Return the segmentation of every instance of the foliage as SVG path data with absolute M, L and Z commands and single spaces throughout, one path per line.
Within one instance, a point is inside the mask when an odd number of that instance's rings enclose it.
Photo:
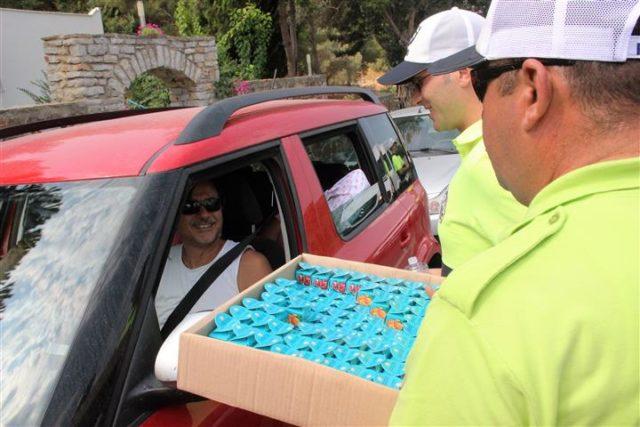
M 258 9 L 253 4 L 233 12 L 231 19 L 231 27 L 220 39 L 218 44 L 224 47 L 226 59 L 237 62 L 239 77 L 245 79 L 253 79 L 260 78 L 264 72 L 267 60 L 267 45 L 272 23 L 271 17 Z
M 200 12 L 200 8 L 197 0 L 178 0 L 174 15 L 176 27 L 180 36 L 200 36 L 204 34 L 204 32 L 200 22 L 201 17 Z
M 224 45 L 218 44 L 219 79 L 216 83 L 216 97 L 222 99 L 234 95 L 234 88 L 236 83 L 240 78 L 238 77 L 240 73 L 238 69 L 238 64 L 232 59 L 227 56 L 227 53 Z
M 158 25 L 151 23 L 146 23 L 145 27 L 141 25 L 137 28 L 136 34 L 139 36 L 146 37 L 150 37 L 163 35 L 163 33 L 161 29 Z
M 217 85 L 217 97 L 224 97 L 232 94 L 236 80 L 251 80 L 261 78 L 266 70 L 267 58 L 267 49 L 272 23 L 271 17 L 258 9 L 255 5 L 249 5 L 241 9 L 235 10 L 232 14 L 229 30 L 219 38 L 218 47 L 218 62 L 220 66 L 220 79 Z
M 428 16 L 450 8 L 455 5 L 459 7 L 474 10 L 481 13 L 485 12 L 490 0 L 363 0 L 356 2 L 341 0 L 329 0 L 329 7 L 333 13 L 333 18 L 326 23 L 333 28 L 336 40 L 345 46 L 344 50 L 337 55 L 351 55 L 362 50 L 364 45 L 371 36 L 375 37 L 385 51 L 387 60 L 391 64 L 397 64 L 402 60 L 406 52 L 406 48 L 419 23 Z
M 356 84 L 361 74 L 361 70 L 363 66 L 363 57 L 359 52 L 352 55 L 347 55 L 337 56 L 336 52 L 341 51 L 344 47 L 337 42 L 332 38 L 328 37 L 325 31 L 321 31 L 319 35 L 322 40 L 318 45 L 318 56 L 320 72 L 326 76 L 328 84 L 333 85 L 349 85 Z
M 93 7 L 100 7 L 102 16 L 104 31 L 107 33 L 133 33 L 136 29 L 138 21 L 135 4 L 130 5 L 124 0 L 89 0 L 85 7 L 72 10 L 65 9 L 64 11 L 75 12 L 81 12 L 85 13 Z
M 37 94 L 27 89 L 23 88 L 18 88 L 18 90 L 24 93 L 30 97 L 36 104 L 43 104 L 51 102 L 51 92 L 47 77 L 44 71 L 41 71 L 43 78 L 32 81 L 29 82 L 38 88 L 40 94 Z
M 136 108 L 157 108 L 169 106 L 171 102 L 169 90 L 161 79 L 149 73 L 144 73 L 137 77 L 133 82 L 125 95 L 126 99 Z
M 226 32 L 228 31 L 231 25 L 231 16 L 233 11 L 244 7 L 253 2 L 245 0 L 218 0 L 214 1 L 206 2 L 205 3 L 202 13 L 205 19 L 208 33 L 212 34 L 219 38 Z

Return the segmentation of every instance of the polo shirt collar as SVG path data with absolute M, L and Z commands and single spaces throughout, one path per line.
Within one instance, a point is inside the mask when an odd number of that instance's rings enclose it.
M 452 142 L 463 159 L 475 146 L 476 146 L 478 142 L 482 140 L 482 121 L 480 120 L 470 126 L 454 139 L 453 138 Z
M 525 217 L 525 223 L 542 214 L 559 206 L 594 194 L 614 191 L 631 189 L 640 187 L 640 157 L 634 157 L 625 159 L 595 163 L 572 171 L 560 177 L 542 189 L 533 199 Z

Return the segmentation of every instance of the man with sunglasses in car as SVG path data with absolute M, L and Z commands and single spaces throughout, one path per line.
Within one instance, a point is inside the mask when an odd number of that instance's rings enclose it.
M 177 230 L 182 240 L 181 244 L 173 246 L 170 250 L 155 300 L 159 322 L 161 327 L 178 304 L 209 267 L 235 246 L 238 242 L 223 239 L 221 234 L 223 225 L 222 200 L 213 181 L 203 181 L 195 185 L 181 209 Z M 249 247 L 229 265 L 208 288 L 192 308 L 190 312 L 210 311 L 239 293 L 272 271 L 270 264 L 264 255 Z
M 421 23 L 410 44 L 404 61 L 377 80 L 383 84 L 407 84 L 411 90 L 414 103 L 421 103 L 428 111 L 436 130 L 441 131 L 456 129 L 462 133 L 452 141 L 461 157 L 461 163 L 448 187 L 446 210 L 438 227 L 442 251 L 442 275 L 446 276 L 453 270 L 500 241 L 512 226 L 524 216 L 525 208 L 508 192 L 499 185 L 484 146 L 481 119 L 482 105 L 475 95 L 471 83 L 468 69 L 457 70 L 448 74 L 435 76 L 429 72 L 429 67 L 433 62 L 463 50 L 474 44 L 484 20 L 479 14 L 455 8 L 432 15 Z M 428 188 L 429 182 L 422 183 Z
M 408 360 L 405 380 L 390 422 L 399 425 L 640 425 L 639 319 L 640 257 L 640 4 L 639 0 L 599 1 L 567 0 L 563 1 L 493 0 L 476 47 L 433 64 L 432 73 L 447 73 L 463 67 L 473 67 L 472 80 L 477 96 L 484 101 L 483 123 L 486 146 L 500 183 L 529 208 L 525 217 L 506 239 L 455 271 L 433 299 Z

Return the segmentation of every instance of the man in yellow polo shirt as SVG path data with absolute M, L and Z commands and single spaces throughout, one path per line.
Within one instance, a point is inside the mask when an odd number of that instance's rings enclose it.
M 493 0 L 475 48 L 433 64 L 433 72 L 445 72 L 473 65 L 472 77 L 477 96 L 484 101 L 483 123 L 487 149 L 498 178 L 528 209 L 526 216 L 508 238 L 454 271 L 432 301 L 407 363 L 405 380 L 390 422 L 395 425 L 640 425 L 640 322 L 639 315 L 640 263 L 640 4 L 637 0 L 541 2 L 522 0 Z
M 383 84 L 401 84 L 410 83 L 414 88 L 414 102 L 422 104 L 428 109 L 436 130 L 441 131 L 457 129 L 462 133 L 452 141 L 461 157 L 461 165 L 449 184 L 445 212 L 438 228 L 442 249 L 442 274 L 446 276 L 451 271 L 502 240 L 511 227 L 523 218 L 526 209 L 508 192 L 499 185 L 483 143 L 481 117 L 482 107 L 473 90 L 468 69 L 456 70 L 445 75 L 432 75 L 428 68 L 434 62 L 473 45 L 485 19 L 476 13 L 455 8 L 432 15 L 421 23 L 409 47 L 405 61 L 395 67 L 378 80 Z

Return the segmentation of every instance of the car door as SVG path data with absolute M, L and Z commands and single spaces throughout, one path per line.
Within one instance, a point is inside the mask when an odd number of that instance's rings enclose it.
M 389 194 L 390 205 L 389 210 L 396 212 L 399 218 L 400 236 L 397 250 L 405 257 L 416 256 L 421 261 L 427 263 L 439 250 L 439 246 L 430 229 L 429 223 L 427 194 L 418 180 L 414 165 L 392 121 L 387 114 L 380 114 L 359 119 L 359 123 L 367 142 L 375 156 L 378 167 L 378 172 L 386 183 L 386 188 Z
M 301 135 L 288 138 L 283 142 L 296 183 L 300 204 L 303 208 L 303 219 L 308 252 L 318 254 L 403 268 L 417 246 L 412 242 L 416 235 L 408 225 L 408 217 L 404 202 L 396 197 L 407 185 L 412 182 L 414 173 L 410 164 L 402 170 L 403 178 L 397 173 L 380 173 L 385 170 L 384 160 L 393 171 L 393 158 L 389 153 L 386 159 L 374 154 L 359 121 L 353 121 Z
M 233 228 L 225 229 L 224 233 L 239 232 L 249 219 L 249 211 L 257 213 L 256 209 L 262 212 L 262 199 L 275 203 L 282 219 L 282 234 L 286 261 L 298 254 L 300 245 L 296 239 L 297 215 L 287 180 L 286 163 L 282 156 L 278 141 L 271 141 L 245 150 L 206 160 L 172 175 L 177 175 L 171 208 L 161 211 L 165 217 L 165 230 L 162 237 L 164 244 L 156 246 L 155 258 L 166 259 L 169 245 L 173 242 L 180 202 L 184 200 L 192 183 L 215 178 L 220 190 L 229 183 L 225 205 L 233 209 L 225 212 L 229 221 L 236 220 Z M 142 424 L 148 426 L 170 426 L 213 425 L 224 426 L 247 425 L 261 425 L 278 426 L 282 423 L 254 413 L 211 401 L 207 401 L 174 388 L 174 384 L 160 382 L 155 376 L 156 369 L 155 362 L 162 340 L 155 302 L 156 294 L 146 301 L 146 310 L 139 311 L 144 318 L 135 340 L 123 390 L 118 396 L 115 424 Z M 155 286 L 156 293 L 162 272 L 162 262 L 146 282 L 146 286 Z M 244 206 L 231 205 L 240 200 L 250 200 L 255 203 L 245 209 L 234 210 Z M 240 177 L 249 187 L 238 186 Z M 259 193 L 267 187 L 269 193 Z M 233 239 L 230 234 L 225 234 L 225 238 Z M 262 181 L 254 182 L 252 177 Z M 249 191 L 252 197 L 246 199 Z

